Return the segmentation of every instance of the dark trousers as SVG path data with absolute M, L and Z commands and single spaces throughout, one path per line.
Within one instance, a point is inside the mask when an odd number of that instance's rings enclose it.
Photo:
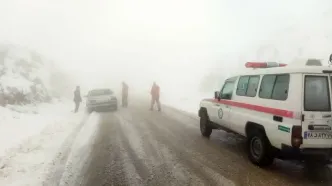
M 75 113 L 78 112 L 79 106 L 80 106 L 80 102 L 77 102 L 76 100 L 75 105 Z
M 128 105 L 128 96 L 126 95 L 122 95 L 122 105 L 123 107 L 127 107 Z

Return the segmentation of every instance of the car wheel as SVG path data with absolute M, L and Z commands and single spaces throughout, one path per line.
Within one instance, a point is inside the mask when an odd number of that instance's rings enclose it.
M 212 132 L 212 127 L 211 127 L 209 119 L 206 112 L 204 112 L 200 118 L 200 129 L 202 136 L 206 137 L 210 137 L 210 136 Z
M 264 132 L 257 130 L 251 133 L 248 138 L 247 142 L 248 154 L 249 158 L 252 163 L 261 167 L 268 166 L 272 164 L 275 156 L 273 154 L 272 148 L 269 141 Z

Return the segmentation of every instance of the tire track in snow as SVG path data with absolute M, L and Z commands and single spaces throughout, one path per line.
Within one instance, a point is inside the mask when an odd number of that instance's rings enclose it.
M 64 142 L 60 149 L 60 152 L 58 152 L 53 161 L 48 165 L 48 169 L 44 171 L 46 172 L 46 178 L 43 182 L 43 185 L 52 186 L 56 186 L 60 184 L 61 177 L 65 170 L 65 166 L 72 148 L 74 142 L 79 133 L 89 117 L 89 115 L 85 114 L 81 120 L 80 124 L 74 128 L 70 135 L 66 138 Z
M 235 185 L 233 183 L 218 173 L 211 174 L 212 171 L 209 169 L 204 169 L 208 171 L 205 171 L 202 169 L 205 165 L 197 161 L 195 156 L 189 153 L 185 153 L 186 145 L 182 145 L 181 139 L 177 139 L 179 138 L 174 135 L 177 133 L 181 132 L 180 127 L 175 134 L 173 131 L 169 130 L 169 124 L 166 123 L 170 120 L 164 120 L 163 118 L 159 118 L 156 120 L 152 119 L 163 114 L 146 111 L 132 110 L 133 114 L 135 117 L 135 121 L 140 119 L 144 122 L 144 126 L 148 128 L 147 130 L 152 132 L 153 141 L 165 149 L 169 157 L 172 157 L 176 169 L 171 169 L 171 172 L 175 173 L 173 181 L 177 181 L 174 185 L 217 185 L 215 184 L 223 185 Z M 211 176 L 216 174 L 219 176 L 224 178 L 222 181 L 218 178 L 211 178 Z M 182 127 L 189 127 L 176 122 L 177 126 L 182 125 Z
M 93 153 L 91 157 L 91 161 L 89 165 L 84 174 L 85 178 L 82 184 L 87 186 L 94 185 L 111 185 L 115 186 L 130 185 L 142 185 L 141 180 L 133 164 L 131 164 L 131 160 L 127 152 L 127 150 L 123 145 L 122 139 L 120 122 L 117 117 L 116 118 L 113 113 L 111 114 L 104 114 L 98 134 L 98 137 L 93 146 Z
M 82 181 L 84 176 L 83 174 L 90 160 L 90 156 L 92 153 L 92 146 L 96 139 L 97 133 L 99 127 L 100 115 L 94 112 L 89 117 L 84 125 L 78 134 L 73 144 L 65 166 L 65 169 L 61 177 L 59 184 L 59 186 L 68 186 L 81 185 L 81 181 Z
M 122 117 L 117 114 L 115 114 L 115 116 L 119 122 L 120 128 L 119 132 L 122 146 L 125 150 L 130 162 L 134 167 L 135 171 L 138 175 L 140 180 L 140 184 L 141 184 L 146 180 L 149 178 L 150 174 L 149 170 L 146 165 L 147 158 L 145 153 L 142 147 L 142 136 L 135 131 L 132 127 L 133 127 L 131 122 Z M 126 116 L 129 117 L 131 116 Z
M 223 149 L 218 145 L 210 143 L 210 140 L 200 137 L 199 129 L 193 128 L 183 124 L 177 120 L 179 118 L 174 119 L 167 114 L 156 114 L 154 113 L 146 118 L 156 130 L 167 131 L 168 140 L 167 144 L 173 144 L 172 148 L 182 151 L 181 157 L 192 156 L 190 165 L 195 165 L 192 170 L 199 169 L 203 178 L 210 178 L 210 183 L 212 179 L 214 181 L 209 184 L 226 185 L 247 185 L 249 180 L 242 180 L 243 177 L 248 175 L 248 170 L 255 169 L 256 167 L 250 164 L 247 160 L 236 153 L 227 149 L 228 148 Z M 251 175 L 253 180 L 265 179 L 258 175 L 255 177 Z M 283 183 L 283 181 L 275 180 L 273 181 Z M 266 184 L 266 181 L 262 182 Z M 222 151 L 222 155 L 220 155 Z
M 132 159 L 135 165 L 135 161 L 141 162 L 139 166 L 135 166 L 139 173 L 144 166 L 145 174 L 140 175 L 143 181 L 144 185 L 158 185 L 162 184 L 169 185 L 184 185 L 188 183 L 188 179 L 194 180 L 198 180 L 198 178 L 189 175 L 187 170 L 185 170 L 182 164 L 178 162 L 168 149 L 164 145 L 157 142 L 153 135 L 156 131 L 151 131 L 146 122 L 144 122 L 141 118 L 133 117 L 133 115 L 130 111 L 126 110 L 119 113 L 117 116 L 121 121 L 123 131 L 127 135 L 122 138 L 128 138 L 128 144 L 132 145 L 126 149 L 132 148 L 135 153 L 139 154 L 139 160 Z
M 233 182 L 225 178 L 224 175 L 221 175 L 219 170 L 217 171 L 207 168 L 213 166 L 204 162 L 200 162 L 197 155 L 191 153 L 187 151 L 187 146 L 179 139 L 173 135 L 167 130 L 166 131 L 165 126 L 161 127 L 161 126 L 167 124 L 164 122 L 158 122 L 149 118 L 146 122 L 154 131 L 159 131 L 157 132 L 164 135 L 162 136 L 159 135 L 157 139 L 159 143 L 161 143 L 168 147 L 173 153 L 177 158 L 179 162 L 183 163 L 186 168 L 190 171 L 190 174 L 194 175 L 199 178 L 198 182 L 194 183 L 194 185 L 218 185 L 231 186 L 235 185 Z M 223 178 L 221 183 L 220 177 Z M 205 171 L 209 169 L 209 172 Z M 213 174 L 210 173 L 213 172 Z M 218 177 L 215 176 L 218 175 Z M 157 120 L 160 121 L 162 120 Z

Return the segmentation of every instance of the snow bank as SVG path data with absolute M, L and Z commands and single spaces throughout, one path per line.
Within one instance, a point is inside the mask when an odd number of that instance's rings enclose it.
M 58 122 L 70 113 L 70 111 L 73 107 L 69 101 L 62 102 L 58 100 L 55 100 L 51 103 L 44 103 L 37 106 L 35 105 L 27 105 L 23 106 L 13 105 L 7 105 L 7 107 L 0 107 L 0 158 L 11 148 L 19 145 L 23 140 L 40 133 L 43 129 L 51 123 L 56 123 Z
M 54 162 L 60 161 L 57 159 L 63 159 L 65 155 L 62 151 L 65 142 L 71 142 L 67 140 L 82 122 L 83 117 L 85 113 L 83 110 L 77 114 L 70 113 L 67 108 L 70 106 L 67 102 L 58 102 L 53 105 L 48 104 L 44 104 L 38 107 L 29 106 L 21 107 L 12 107 L 22 112 L 20 113 L 11 111 L 8 109 L 2 109 L 7 115 L 7 119 L 10 119 L 13 114 L 16 113 L 17 121 L 3 124 L 1 123 L 0 135 L 2 143 L 0 145 L 1 152 L 0 159 L 0 185 L 14 186 L 29 185 L 44 185 L 43 183 L 48 175 L 50 169 L 54 169 Z

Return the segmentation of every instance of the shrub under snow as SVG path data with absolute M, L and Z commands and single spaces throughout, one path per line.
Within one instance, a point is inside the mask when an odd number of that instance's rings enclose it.
M 52 68 L 51 62 L 43 58 L 42 56 L 35 52 L 24 48 L 11 45 L 0 45 L 0 104 L 5 105 L 6 103 L 11 104 L 23 104 L 39 102 L 45 102 L 50 100 L 51 98 L 49 91 L 51 89 L 50 85 L 50 81 L 52 74 Z

